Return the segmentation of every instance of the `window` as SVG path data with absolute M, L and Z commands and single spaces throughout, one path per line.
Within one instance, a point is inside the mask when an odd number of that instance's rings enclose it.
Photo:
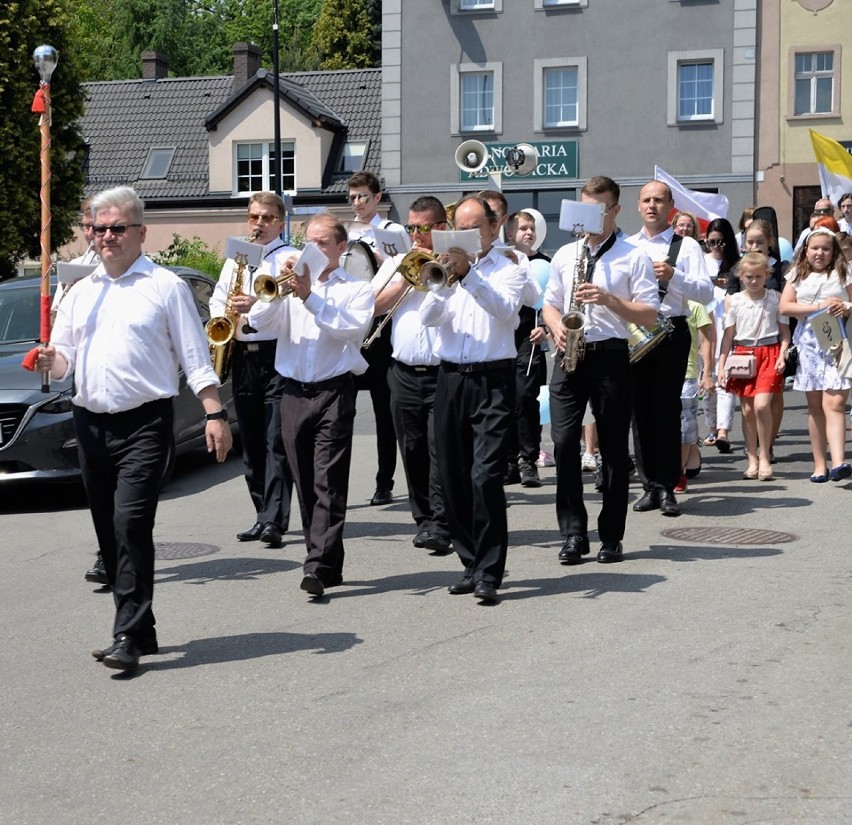
M 794 116 L 814 114 L 826 114 L 834 112 L 834 51 L 795 53 L 794 68 Z
M 684 125 L 710 123 L 722 123 L 724 111 L 723 100 L 723 80 L 724 50 L 715 50 L 688 52 L 668 52 L 668 125 Z
M 342 151 L 338 167 L 337 172 L 351 175 L 362 170 L 368 146 L 368 141 L 352 141 L 345 144 Z
M 534 59 L 534 115 L 535 131 L 540 131 L 563 128 L 586 129 L 586 91 L 587 57 Z
M 140 175 L 140 179 L 163 179 L 167 178 L 169 169 L 175 153 L 176 149 L 173 147 L 169 148 L 151 148 L 149 152 Z
M 236 174 L 235 193 L 249 194 L 259 191 L 276 191 L 275 180 L 276 174 L 274 154 L 275 154 L 274 143 L 256 143 L 244 144 L 236 144 L 236 158 L 235 162 Z M 296 192 L 295 167 L 295 144 L 291 142 L 281 142 L 281 166 L 282 172 L 281 187 L 284 192 Z
M 587 8 L 590 0 L 534 0 L 534 6 L 535 10 L 545 10 L 557 8 Z
M 453 134 L 476 132 L 490 132 L 499 133 L 502 129 L 502 63 L 485 63 L 480 65 L 474 64 L 454 64 L 451 68 L 451 127 Z
M 452 0 L 451 5 L 451 14 L 463 14 L 471 12 L 502 12 L 503 0 Z

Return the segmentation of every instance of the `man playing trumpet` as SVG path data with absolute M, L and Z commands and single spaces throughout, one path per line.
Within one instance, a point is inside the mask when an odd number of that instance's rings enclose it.
M 245 478 L 256 516 L 254 525 L 236 535 L 239 541 L 262 541 L 277 547 L 288 527 L 293 482 L 281 437 L 280 404 L 283 386 L 274 364 L 277 337 L 271 334 L 259 332 L 247 324 L 245 316 L 257 300 L 253 288 L 255 279 L 260 275 L 276 271 L 275 264 L 284 254 L 291 255 L 296 251 L 280 239 L 285 211 L 283 200 L 274 192 L 257 192 L 250 198 L 247 211 L 248 235 L 251 241 L 264 246 L 264 263 L 246 278 L 241 293 L 230 296 L 231 308 L 237 315 L 232 358 L 232 381 L 235 410 L 242 446 Z M 235 262 L 229 259 L 225 263 L 210 302 L 211 317 L 224 315 L 235 273 Z
M 413 540 L 414 546 L 442 553 L 450 550 L 450 542 L 437 466 L 433 412 L 439 361 L 437 350 L 437 328 L 424 326 L 418 311 L 426 295 L 426 288 L 415 287 L 397 270 L 405 256 L 399 255 L 385 261 L 372 282 L 376 301 L 376 317 L 392 311 L 392 360 L 388 375 L 393 421 L 409 492 L 409 503 L 418 531 Z M 406 230 L 412 238 L 414 250 L 432 252 L 432 229 L 445 230 L 447 225 L 446 209 L 437 198 L 425 196 L 418 199 L 410 206 Z
M 255 303 L 248 314 L 249 323 L 261 333 L 276 335 L 275 368 L 283 380 L 281 412 L 283 442 L 299 500 L 307 552 L 301 589 L 315 597 L 322 596 L 326 588 L 341 584 L 344 557 L 343 532 L 347 503 L 355 408 L 354 374 L 363 374 L 367 365 L 359 349 L 373 316 L 374 302 L 371 286 L 354 278 L 338 266 L 347 243 L 346 229 L 328 212 L 312 216 L 305 229 L 306 240 L 316 246 L 328 260 L 322 272 L 296 272 L 296 256 L 287 258 L 280 275 L 291 284 L 292 294 L 278 301 Z
M 602 507 L 598 520 L 598 534 L 601 544 L 596 560 L 603 563 L 621 561 L 628 497 L 629 471 L 628 434 L 631 414 L 632 386 L 625 322 L 653 326 L 659 302 L 651 259 L 618 235 L 616 221 L 619 210 L 620 187 L 610 177 L 592 177 L 582 189 L 581 202 L 605 205 L 601 234 L 591 234 L 559 249 L 553 257 L 542 313 L 561 357 L 569 346 L 562 318 L 570 310 L 580 311 L 585 346 L 575 364 L 555 368 L 550 389 L 551 432 L 554 443 L 557 475 L 556 512 L 563 543 L 558 557 L 563 564 L 579 564 L 589 551 L 588 519 L 583 500 L 583 486 L 579 445 L 585 408 L 589 401 L 597 424 L 603 476 Z

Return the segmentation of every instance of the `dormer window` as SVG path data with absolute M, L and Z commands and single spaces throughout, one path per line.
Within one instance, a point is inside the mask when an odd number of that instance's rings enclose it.
M 343 173 L 350 175 L 361 171 L 365 160 L 368 146 L 368 141 L 350 141 L 344 145 L 337 171 Z

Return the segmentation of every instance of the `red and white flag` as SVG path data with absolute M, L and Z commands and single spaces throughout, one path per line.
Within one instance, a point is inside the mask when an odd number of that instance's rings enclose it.
M 700 192 L 686 188 L 675 178 L 669 174 L 659 166 L 655 166 L 654 179 L 668 185 L 673 194 L 675 211 L 686 211 L 692 213 L 700 222 L 703 235 L 708 223 L 715 218 L 726 218 L 729 210 L 729 199 L 724 195 L 720 194 Z

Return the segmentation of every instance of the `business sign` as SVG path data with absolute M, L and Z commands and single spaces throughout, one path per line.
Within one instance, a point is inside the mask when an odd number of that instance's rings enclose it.
M 564 141 L 543 141 L 529 143 L 537 150 L 538 162 L 535 169 L 531 174 L 524 177 L 525 180 L 540 179 L 559 179 L 564 178 L 577 179 L 579 166 L 578 153 L 578 141 L 574 140 Z M 488 151 L 488 161 L 483 168 L 473 173 L 460 170 L 459 181 L 463 183 L 486 180 L 490 173 L 500 172 L 506 178 L 515 177 L 515 171 L 505 163 L 505 152 L 519 144 L 515 143 L 491 143 L 485 144 Z

